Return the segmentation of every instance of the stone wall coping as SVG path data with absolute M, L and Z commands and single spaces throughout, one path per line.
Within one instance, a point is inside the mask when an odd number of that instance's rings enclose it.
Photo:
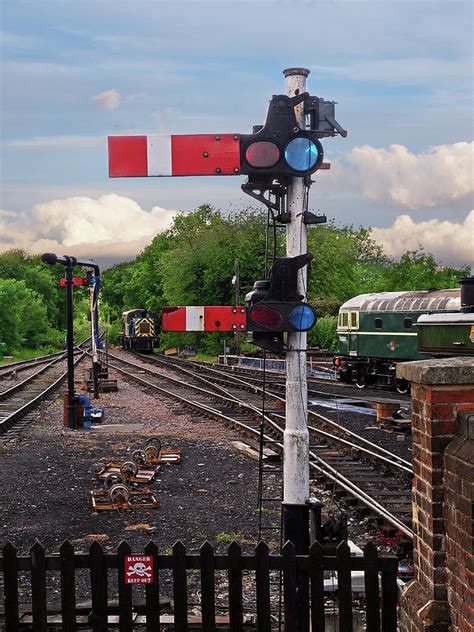
M 434 385 L 474 385 L 474 358 L 468 358 L 456 357 L 454 358 L 447 358 L 405 362 L 397 364 L 396 371 L 397 377 L 417 384 Z

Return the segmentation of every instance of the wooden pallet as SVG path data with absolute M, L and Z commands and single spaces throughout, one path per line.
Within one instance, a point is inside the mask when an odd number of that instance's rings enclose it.
M 129 483 L 142 484 L 147 484 L 152 482 L 155 478 L 160 469 L 160 466 L 154 467 L 142 466 L 138 466 L 138 471 L 136 475 L 128 479 Z M 121 464 L 111 462 L 104 466 L 97 475 L 98 480 L 105 480 L 106 477 L 111 474 L 116 474 L 120 476 Z
M 112 502 L 109 497 L 108 490 L 104 489 L 100 489 L 91 491 L 92 506 L 95 511 L 110 510 L 125 510 L 142 509 L 157 508 L 159 505 L 156 495 L 148 489 L 140 490 L 130 490 L 130 496 L 128 501 L 118 502 Z

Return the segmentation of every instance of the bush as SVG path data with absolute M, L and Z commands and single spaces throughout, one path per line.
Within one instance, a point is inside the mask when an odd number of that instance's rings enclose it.
M 337 335 L 336 331 L 337 325 L 337 316 L 325 316 L 317 320 L 316 325 L 309 334 L 309 342 L 312 346 L 316 346 L 322 349 L 327 349 L 333 351 L 337 351 Z

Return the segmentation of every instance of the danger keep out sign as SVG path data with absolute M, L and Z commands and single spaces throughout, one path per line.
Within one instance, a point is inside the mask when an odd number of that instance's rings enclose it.
M 124 569 L 124 584 L 149 584 L 153 582 L 154 578 L 153 557 L 144 555 L 138 555 L 134 556 L 125 556 Z

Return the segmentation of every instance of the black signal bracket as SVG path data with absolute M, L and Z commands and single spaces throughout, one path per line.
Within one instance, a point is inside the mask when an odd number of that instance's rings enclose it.
M 310 122 L 310 131 L 314 132 L 317 137 L 321 138 L 330 136 L 334 136 L 338 134 L 345 138 L 348 132 L 339 124 L 335 118 L 335 108 L 336 102 L 332 101 L 327 101 L 322 98 L 310 96 L 308 93 L 304 93 L 306 96 L 304 102 L 304 113 L 309 116 Z
M 288 178 L 280 178 L 276 180 L 273 176 L 261 176 L 257 179 L 249 176 L 248 181 L 241 185 L 242 190 L 248 195 L 266 206 L 266 207 L 275 212 L 274 219 L 279 222 L 285 224 L 291 222 L 291 217 L 287 210 L 287 191 L 290 179 Z M 268 192 L 268 197 L 264 196 Z
M 297 290 L 297 276 L 298 270 L 302 268 L 312 260 L 313 256 L 309 253 L 305 253 L 294 257 L 284 257 L 278 258 L 274 261 L 271 272 L 270 286 L 267 293 L 263 299 L 265 302 L 272 301 L 280 301 L 284 302 L 299 301 L 303 299 Z
M 305 211 L 303 215 L 303 223 L 306 225 L 314 225 L 323 224 L 327 223 L 327 219 L 326 215 L 317 215 L 309 211 Z

